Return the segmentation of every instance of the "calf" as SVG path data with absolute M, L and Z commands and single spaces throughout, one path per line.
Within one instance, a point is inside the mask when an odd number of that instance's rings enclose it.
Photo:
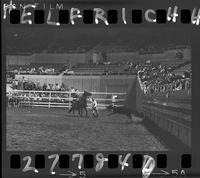
M 108 109 L 111 109 L 112 111 L 113 112 L 107 115 L 110 116 L 115 114 L 119 114 L 126 115 L 131 121 L 132 123 L 133 121 L 134 116 L 136 116 L 138 115 L 137 111 L 134 111 L 134 112 L 127 108 L 128 107 L 120 106 L 119 107 L 113 106 L 108 106 L 107 110 Z M 134 119 L 136 121 L 140 121 L 138 120 L 142 121 L 139 119 Z

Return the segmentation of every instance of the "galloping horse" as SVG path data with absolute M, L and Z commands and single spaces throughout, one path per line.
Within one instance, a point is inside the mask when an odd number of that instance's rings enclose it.
M 85 91 L 84 92 L 82 95 L 82 96 L 75 98 L 74 99 L 72 102 L 72 106 L 70 110 L 69 109 L 69 114 L 72 110 L 74 115 L 75 114 L 75 110 L 78 110 L 79 116 L 82 116 L 83 114 L 83 110 L 85 110 L 86 116 L 87 117 L 88 117 L 87 104 L 87 97 L 92 95 L 90 94 L 92 93 L 89 93 Z

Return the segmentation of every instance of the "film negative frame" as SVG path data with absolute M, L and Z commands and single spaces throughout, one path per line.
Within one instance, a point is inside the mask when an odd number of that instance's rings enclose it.
M 3 177 L 51 177 L 119 177 L 142 177 L 142 168 L 144 168 L 145 156 L 151 161 L 151 157 L 155 159 L 156 165 L 154 170 L 150 177 L 174 176 L 175 177 L 199 177 L 200 153 L 199 154 L 200 146 L 198 137 L 199 133 L 199 115 L 200 117 L 199 104 L 200 97 L 199 90 L 199 56 L 200 54 L 198 49 L 200 45 L 199 38 L 199 26 L 190 23 L 186 24 L 181 22 L 180 19 L 175 23 L 153 24 L 144 20 L 140 23 L 133 24 L 133 20 L 131 18 L 131 9 L 140 9 L 144 12 L 145 9 L 164 9 L 176 6 L 183 9 L 188 9 L 199 8 L 200 3 L 197 1 L 170 1 L 160 2 L 156 0 L 148 1 L 109 1 L 84 1 L 64 1 L 64 3 L 69 4 L 69 8 L 75 6 L 81 9 L 90 9 L 95 7 L 99 7 L 108 10 L 118 10 L 119 13 L 122 7 L 127 7 L 127 23 L 125 26 L 123 21 L 116 23 L 116 18 L 110 26 L 118 28 L 118 27 L 133 28 L 170 28 L 183 29 L 183 28 L 191 34 L 192 56 L 191 54 L 192 62 L 192 120 L 191 147 L 179 150 L 162 152 L 143 151 L 139 152 L 127 151 L 105 151 L 99 150 L 94 152 L 90 152 L 58 151 L 34 152 L 6 151 L 6 117 L 5 94 L 6 70 L 5 57 L 6 53 L 5 46 L 6 40 L 4 36 L 7 27 L 16 24 L 10 24 L 10 19 L 6 21 L 2 19 L 2 103 L 2 157 Z M 70 25 L 64 25 L 61 28 L 73 28 L 88 27 L 95 28 L 99 27 L 104 28 L 110 28 L 103 24 L 84 24 L 83 22 L 79 22 L 73 27 Z M 60 28 L 43 24 L 40 28 Z M 24 28 L 34 28 L 34 24 L 32 25 L 24 25 Z M 123 161 L 127 156 L 128 160 L 123 163 Z M 119 163 L 119 157 L 121 157 L 121 163 Z M 25 168 L 29 167 L 28 172 Z M 111 14 L 117 13 L 113 11 Z M 82 163 L 78 162 L 82 159 Z M 112 17 L 110 21 L 114 20 Z M 22 25 L 23 24 L 19 24 L 15 26 Z M 54 3 L 54 1 L 49 2 Z

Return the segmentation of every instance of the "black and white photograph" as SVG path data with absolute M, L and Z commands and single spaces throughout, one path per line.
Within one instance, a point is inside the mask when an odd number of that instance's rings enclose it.
M 15 27 L 7 27 L 5 34 L 6 76 L 6 151 L 128 151 L 174 151 L 191 147 L 191 123 L 192 119 L 191 112 L 192 81 L 191 46 L 191 35 L 182 29 L 172 28 L 128 28 L 124 27 L 117 28 L 113 27 L 103 28 L 99 27 L 93 28 L 84 27 L 76 28 L 71 27 L 67 28 Z

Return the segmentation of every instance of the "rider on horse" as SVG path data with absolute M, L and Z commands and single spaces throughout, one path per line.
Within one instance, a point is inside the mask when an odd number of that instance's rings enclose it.
M 71 95 L 73 99 L 71 103 L 71 110 L 70 108 L 69 112 L 73 111 L 73 114 L 75 110 L 78 110 L 80 116 L 82 116 L 82 113 L 84 109 L 87 117 L 88 116 L 87 109 L 87 97 L 91 96 L 91 93 L 90 93 L 86 91 L 84 91 L 84 93 L 80 96 L 75 93 L 72 93 Z

